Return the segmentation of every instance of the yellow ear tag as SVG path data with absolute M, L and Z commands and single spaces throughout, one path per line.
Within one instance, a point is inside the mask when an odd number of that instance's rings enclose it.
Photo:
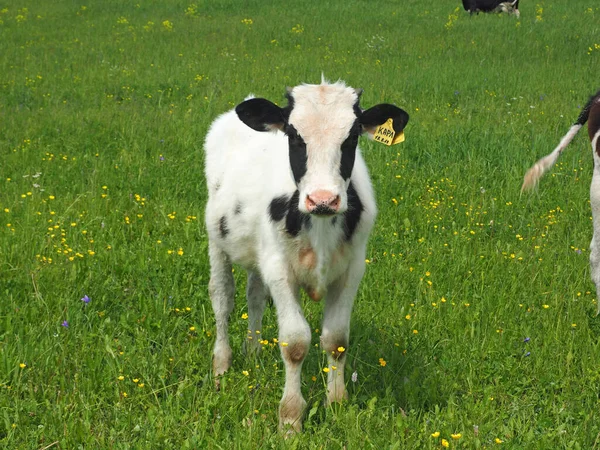
M 395 145 L 401 143 L 405 141 L 405 137 L 404 132 L 399 132 L 394 138 L 392 142 L 392 145 Z
M 398 144 L 404 141 L 405 137 L 403 132 L 396 134 L 393 127 L 393 119 L 389 118 L 383 125 L 378 126 L 374 134 L 373 139 L 378 142 L 382 143 L 388 146 Z

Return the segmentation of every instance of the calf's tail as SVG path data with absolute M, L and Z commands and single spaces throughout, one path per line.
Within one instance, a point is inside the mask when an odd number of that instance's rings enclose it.
M 574 138 L 579 131 L 585 124 L 588 120 L 589 114 L 593 101 L 600 95 L 600 91 L 593 96 L 592 96 L 578 117 L 576 121 L 571 127 L 565 136 L 561 140 L 556 148 L 549 154 L 539 160 L 526 172 L 521 190 L 522 192 L 535 186 L 544 173 L 550 169 L 556 162 L 558 158 L 563 151 Z

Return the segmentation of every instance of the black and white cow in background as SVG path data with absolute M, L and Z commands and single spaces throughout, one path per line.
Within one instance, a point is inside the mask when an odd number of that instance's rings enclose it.
M 408 113 L 392 105 L 381 104 L 364 111 L 359 106 L 360 91 L 339 82 L 332 84 L 324 81 L 319 85 L 300 85 L 288 90 L 288 105 L 282 108 L 265 99 L 251 97 L 213 122 L 205 141 L 208 199 L 205 218 L 209 239 L 209 256 L 211 268 L 209 292 L 216 319 L 216 339 L 213 356 L 213 374 L 219 389 L 219 378 L 232 364 L 232 354 L 228 333 L 228 319 L 234 305 L 234 280 L 232 274 L 232 263 L 240 264 L 248 271 L 247 294 L 249 325 L 248 350 L 258 350 L 266 297 L 271 296 L 276 308 L 279 330 L 278 340 L 285 366 L 285 386 L 279 409 L 279 427 L 299 432 L 306 403 L 301 392 L 301 366 L 311 344 L 311 330 L 303 314 L 299 293 L 302 287 L 313 300 L 325 299 L 321 343 L 328 356 L 327 401 L 336 403 L 347 397 L 344 381 L 344 364 L 349 342 L 350 317 L 355 296 L 365 269 L 366 244 L 376 216 L 376 204 L 367 169 L 357 145 L 359 136 L 365 132 L 372 135 L 377 127 L 392 118 L 396 133 L 402 131 L 408 120 Z
M 504 12 L 511 13 L 520 18 L 519 4 L 519 0 L 508 1 L 504 0 L 462 0 L 464 9 L 472 14 L 480 12 Z
M 587 103 L 578 118 L 553 152 L 536 162 L 526 173 L 521 191 L 529 189 L 536 185 L 542 175 L 553 166 L 562 152 L 573 139 L 581 128 L 588 122 L 588 131 L 593 153 L 594 166 L 590 192 L 590 202 L 592 211 L 593 227 L 593 236 L 590 246 L 590 255 L 591 277 L 596 286 L 597 294 L 597 314 L 600 314 L 600 91 L 598 91 Z

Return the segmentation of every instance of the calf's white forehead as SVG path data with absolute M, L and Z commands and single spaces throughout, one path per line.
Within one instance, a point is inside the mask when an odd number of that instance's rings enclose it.
M 339 147 L 345 138 L 356 119 L 354 107 L 358 100 L 357 92 L 343 83 L 338 82 L 333 84 L 310 85 L 306 84 L 294 87 L 291 93 L 294 105 L 289 118 L 289 122 L 298 132 L 309 146 L 315 145 L 333 147 Z

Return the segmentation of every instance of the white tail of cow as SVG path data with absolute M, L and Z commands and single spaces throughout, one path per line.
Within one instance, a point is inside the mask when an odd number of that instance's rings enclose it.
M 559 144 L 551 153 L 540 159 L 526 172 L 521 190 L 522 192 L 535 186 L 544 173 L 550 169 L 556 162 L 558 158 L 563 151 L 574 138 L 579 131 L 584 125 L 579 123 L 573 125 L 565 136 L 561 140 Z

